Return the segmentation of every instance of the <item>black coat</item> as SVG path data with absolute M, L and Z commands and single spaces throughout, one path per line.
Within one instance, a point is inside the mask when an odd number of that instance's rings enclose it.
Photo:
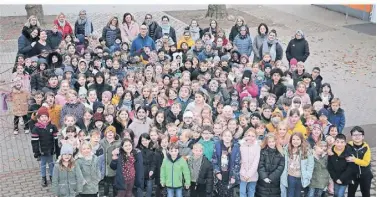
M 38 90 L 42 91 L 42 90 L 46 85 L 48 81 L 48 79 L 42 74 L 44 73 L 38 72 L 40 73 L 36 73 L 32 75 L 31 74 L 30 86 L 31 84 L 31 89 L 32 91 L 36 91 Z
M 317 92 L 315 87 L 312 86 L 312 84 L 308 87 L 307 88 L 306 92 L 309 96 L 312 104 L 313 103 L 314 103 L 316 99 L 318 96 L 318 92 Z
M 104 81 L 102 84 L 99 84 L 95 83 L 90 86 L 89 85 L 89 89 L 96 89 L 97 95 L 98 100 L 101 101 L 102 101 L 102 93 L 105 91 L 110 91 L 111 93 L 112 89 L 111 86 L 107 84 L 106 85 Z
M 146 148 L 142 146 L 140 147 L 139 147 L 141 151 L 143 158 L 144 177 L 145 180 L 150 180 L 154 179 L 154 178 L 156 174 L 155 169 L 156 169 L 156 165 L 155 154 L 153 150 Z M 152 171 L 153 171 L 153 174 L 150 178 L 149 176 L 149 172 Z
M 155 168 L 156 166 L 154 173 L 155 183 L 156 185 L 161 183 L 160 178 L 160 171 L 161 167 L 164 157 L 164 155 L 161 149 L 155 149 L 154 151 L 154 155 L 155 165 L 156 163 Z
M 271 93 L 275 94 L 277 98 L 276 100 L 278 100 L 280 97 L 281 96 L 286 92 L 286 86 L 280 82 L 277 83 L 279 84 L 273 85 L 273 81 L 271 81 L 271 82 L 266 85 L 268 85 L 270 89 L 270 93 Z
M 207 194 L 211 194 L 213 190 L 214 180 L 213 167 L 211 162 L 204 156 L 203 156 L 198 178 L 195 183 L 196 183 L 197 186 L 199 184 L 204 185 L 205 183 L 206 187 L 206 192 Z
M 159 26 L 158 26 L 155 31 L 154 34 L 153 40 L 155 40 L 155 41 L 163 37 L 162 28 Z M 175 30 L 171 25 L 169 33 L 169 37 L 171 37 L 175 44 L 176 42 L 177 44 L 176 34 Z
M 31 135 L 32 139 L 31 141 L 33 153 L 37 155 L 52 155 L 55 153 L 58 143 L 57 138 L 58 130 L 56 126 L 50 123 L 45 127 L 47 128 L 40 128 L 36 125 L 32 130 Z
M 181 123 L 183 120 L 183 114 L 182 110 L 176 117 L 171 110 L 166 110 L 165 115 L 166 113 L 165 117 L 166 119 L 166 123 L 175 123 L 176 120 L 179 120 Z
M 152 21 L 150 25 L 149 23 L 148 30 L 148 34 L 153 40 L 156 30 L 159 26 L 157 22 L 153 21 L 153 23 Z M 145 21 L 144 23 L 143 21 L 142 25 L 146 25 Z
M 283 49 L 280 43 L 278 43 L 280 42 L 276 43 L 276 56 L 275 61 L 280 60 L 282 60 L 283 56 Z M 260 57 L 263 57 L 263 47 L 264 46 L 260 47 L 259 52 Z M 273 45 L 268 44 L 269 48 Z
M 257 183 L 255 197 L 280 197 L 280 177 L 284 170 L 285 162 L 284 157 L 278 150 L 267 148 L 261 149 L 260 159 L 258 167 L 258 172 L 259 178 Z M 271 181 L 271 183 L 267 183 L 262 179 L 269 178 Z
M 50 45 L 53 50 L 57 49 L 58 48 L 60 44 L 63 39 L 62 33 L 58 31 L 55 33 L 50 30 L 47 33 L 47 38 L 46 42 Z
M 293 58 L 297 59 L 297 61 L 300 61 L 305 62 L 306 60 L 309 56 L 310 55 L 308 41 L 303 38 L 299 40 L 295 38 L 296 39 L 292 39 L 289 43 L 286 50 L 286 55 L 288 62 Z
M 352 162 L 348 162 L 347 163 L 346 158 L 352 155 L 352 151 L 350 147 L 346 146 L 345 150 L 338 156 L 335 152 L 334 149 L 334 145 L 332 149 L 332 150 L 334 154 L 328 157 L 328 163 L 327 168 L 329 172 L 331 178 L 334 182 L 339 179 L 342 183 L 342 185 L 348 185 L 357 172 L 357 168 L 355 164 Z

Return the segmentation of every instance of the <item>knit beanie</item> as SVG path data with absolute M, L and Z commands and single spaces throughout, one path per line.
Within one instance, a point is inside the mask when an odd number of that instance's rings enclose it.
M 70 144 L 66 143 L 68 144 L 63 144 L 63 145 L 60 152 L 61 155 L 73 155 L 73 148 Z
M 297 65 L 298 62 L 297 59 L 293 58 L 290 60 L 290 65 Z
M 37 112 L 37 118 L 38 118 L 43 115 L 45 115 L 49 117 L 49 113 L 47 108 L 45 107 L 40 107 Z
M 110 125 L 110 126 L 107 127 L 105 131 L 105 135 L 107 135 L 108 132 L 113 132 L 114 135 L 116 135 L 116 128 L 115 127 Z
M 315 121 L 312 126 L 313 128 L 318 127 L 322 132 L 323 130 L 323 128 L 320 122 L 319 121 Z

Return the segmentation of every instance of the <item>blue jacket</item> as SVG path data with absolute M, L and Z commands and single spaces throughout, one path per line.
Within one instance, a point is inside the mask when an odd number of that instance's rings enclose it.
M 148 46 L 152 49 L 150 50 L 156 50 L 155 44 L 152 38 L 147 35 L 143 38 L 140 34 L 133 40 L 130 51 L 130 55 L 132 56 L 136 55 L 141 54 L 141 49 L 142 51 L 143 47 Z
M 32 44 L 31 40 L 30 40 L 27 38 L 22 34 L 18 39 L 18 54 L 22 54 L 28 57 L 29 57 L 28 54 L 32 49 L 31 42 Z
M 116 171 L 116 173 L 114 183 L 115 187 L 119 190 L 125 190 L 126 188 L 123 172 L 122 166 L 123 160 L 123 154 L 119 154 L 119 156 L 117 160 L 112 160 L 110 164 L 110 168 Z M 134 156 L 135 157 L 135 161 L 134 165 L 135 169 L 135 180 L 134 185 L 138 188 L 143 188 L 144 186 L 144 175 L 143 160 L 142 155 L 140 150 L 136 149 L 135 152 L 136 152 Z
M 248 56 L 250 56 L 252 51 L 252 40 L 250 36 L 248 35 L 246 35 L 246 38 L 242 39 L 241 40 L 240 35 L 237 35 L 234 40 L 234 45 L 237 47 L 238 51 L 241 55 L 246 54 Z
M 229 178 L 235 178 L 237 184 L 240 180 L 240 164 L 241 160 L 240 147 L 238 143 L 233 141 L 231 153 L 230 154 L 228 168 L 229 174 Z M 221 140 L 219 141 L 215 141 L 215 148 L 212 159 L 213 166 L 215 174 L 220 173 L 221 173 L 221 159 L 222 153 L 223 141 Z
M 338 133 L 342 133 L 343 128 L 344 130 L 345 124 L 345 117 L 344 110 L 340 108 L 338 110 L 335 114 L 331 108 L 327 111 L 329 111 L 328 121 L 332 124 L 337 126 Z

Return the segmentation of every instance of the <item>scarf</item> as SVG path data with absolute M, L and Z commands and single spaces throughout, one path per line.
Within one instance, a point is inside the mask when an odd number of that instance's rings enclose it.
M 301 97 L 305 95 L 306 93 L 306 91 L 302 92 L 299 92 L 299 90 L 296 90 L 296 95 L 297 95 Z
M 199 157 L 201 158 L 196 159 L 192 156 L 193 157 L 190 157 L 188 162 L 191 174 L 191 178 L 192 182 L 196 182 L 199 176 L 200 170 L 202 163 L 203 156 Z
M 41 122 L 38 122 L 34 125 L 37 127 L 42 129 L 46 129 L 46 128 L 48 124 L 47 122 L 46 124 Z
M 162 34 L 170 34 L 170 24 L 162 24 L 161 26 L 162 30 Z
M 198 27 L 191 27 L 191 25 L 189 30 L 191 34 L 192 39 L 195 41 L 200 38 L 200 28 Z
M 59 19 L 58 22 L 60 27 L 64 27 L 66 23 L 65 19 L 63 22 L 62 21 L 61 23 Z
M 77 21 L 79 25 L 81 25 L 85 24 L 85 35 L 86 37 L 90 35 L 92 31 L 91 22 L 91 21 L 86 18 L 85 19 L 81 19 L 80 16 Z
M 116 28 L 116 26 L 110 24 L 109 26 L 111 30 L 115 30 Z
M 269 41 L 268 39 L 264 41 L 262 45 L 262 55 L 266 53 L 269 53 L 271 57 L 271 61 L 275 61 L 276 57 L 276 47 L 277 41 L 275 40 L 270 41 L 270 39 Z M 272 45 L 269 49 L 269 46 L 268 45 Z

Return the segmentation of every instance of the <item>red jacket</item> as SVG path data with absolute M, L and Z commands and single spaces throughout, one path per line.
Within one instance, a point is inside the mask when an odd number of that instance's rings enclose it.
M 236 87 L 235 87 L 237 91 L 239 94 L 241 100 L 245 97 L 250 95 L 250 96 L 254 98 L 258 96 L 258 86 L 253 82 L 252 81 L 251 85 L 248 85 L 243 88 L 242 89 L 241 83 L 237 83 Z
M 54 23 L 55 24 L 58 26 L 58 32 L 59 30 L 62 34 L 63 38 L 64 38 L 69 34 L 73 34 L 73 30 L 71 25 L 66 19 L 65 24 L 65 26 L 63 27 L 60 26 L 57 18 L 56 20 L 55 18 Z

